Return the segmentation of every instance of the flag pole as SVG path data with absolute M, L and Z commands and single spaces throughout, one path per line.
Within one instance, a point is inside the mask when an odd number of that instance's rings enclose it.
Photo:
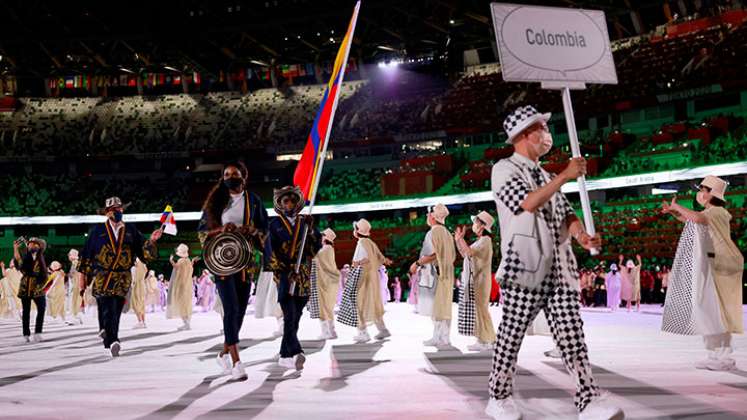
M 340 83 L 338 87 L 337 93 L 333 99 L 332 109 L 331 111 L 322 151 L 317 157 L 318 169 L 312 185 L 308 214 L 311 216 L 313 212 L 313 208 L 315 204 L 317 190 L 321 177 L 333 124 L 339 98 L 341 92 L 350 51 L 353 41 L 361 1 L 359 0 L 356 4 L 351 21 L 351 25 L 350 38 L 344 54 L 344 59 L 339 73 Z M 299 274 L 303 253 L 309 230 L 308 224 L 304 230 L 303 236 L 299 250 L 295 268 L 295 272 Z

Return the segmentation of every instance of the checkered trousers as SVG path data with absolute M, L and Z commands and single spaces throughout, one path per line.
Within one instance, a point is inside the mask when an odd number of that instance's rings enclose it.
M 310 280 L 310 297 L 308 305 L 309 312 L 312 319 L 319 319 L 320 317 L 319 295 L 318 284 L 318 271 L 317 262 L 314 260 L 311 265 Z
M 513 380 L 517 367 L 517 358 L 520 347 L 527 330 L 540 310 L 545 309 L 553 339 L 561 354 L 562 359 L 576 386 L 576 392 L 574 396 L 574 403 L 579 411 L 583 410 L 593 397 L 600 394 L 593 377 L 583 330 L 583 322 L 580 315 L 579 295 L 577 291 L 552 279 L 546 279 L 538 290 L 532 290 L 514 285 L 509 285 L 502 290 L 504 301 L 502 317 L 498 330 L 496 344 L 494 349 L 493 364 L 489 380 L 489 391 L 492 398 L 505 399 L 513 393 Z
M 342 324 L 358 328 L 359 323 L 358 320 L 358 307 L 357 303 L 359 282 L 362 275 L 362 267 L 358 266 L 349 270 L 343 293 L 339 311 L 336 320 Z
M 458 333 L 467 336 L 474 336 L 476 327 L 475 289 L 474 281 L 470 264 L 468 263 L 469 259 L 465 259 L 464 269 L 462 273 L 462 279 L 460 287 L 458 310 Z

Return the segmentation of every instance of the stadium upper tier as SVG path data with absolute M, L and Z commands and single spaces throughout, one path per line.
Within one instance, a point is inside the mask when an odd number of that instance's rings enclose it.
M 56 98 L 19 98 L 19 108 L 13 112 L 0 112 L 0 156 L 50 156 L 73 157 L 83 154 L 98 155 L 268 148 L 274 151 L 297 151 L 304 145 L 325 85 L 311 85 L 257 90 L 247 94 L 228 92 L 153 96 Z M 368 80 L 345 81 L 332 136 L 332 150 L 335 144 L 394 140 L 403 136 L 443 131 L 450 136 L 483 133 L 500 133 L 503 115 L 518 104 L 531 103 L 543 110 L 560 111 L 561 105 L 557 92 L 542 90 L 538 84 L 504 83 L 499 73 L 466 75 L 452 83 L 440 75 L 401 68 L 369 72 Z M 594 86 L 573 95 L 578 120 L 610 111 L 620 112 L 644 108 L 693 88 L 736 91 L 747 86 L 747 25 L 720 25 L 674 37 L 651 36 L 618 43 L 614 52 L 619 85 Z

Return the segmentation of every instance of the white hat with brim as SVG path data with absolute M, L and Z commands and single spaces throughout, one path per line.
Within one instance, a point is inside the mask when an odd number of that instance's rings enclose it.
M 698 189 L 701 187 L 708 187 L 712 196 L 721 200 L 721 201 L 725 201 L 724 197 L 726 189 L 728 185 L 727 181 L 715 176 L 710 175 L 705 177 L 701 183 L 697 185 Z
M 358 221 L 353 223 L 354 230 L 359 234 L 365 236 L 370 236 L 371 226 L 369 222 L 365 219 L 361 219 Z
M 181 245 L 180 243 L 176 249 L 176 255 L 183 258 L 188 258 L 189 256 L 189 249 L 187 245 L 182 243 Z
M 480 213 L 475 216 L 470 216 L 473 223 L 478 219 L 484 227 L 488 232 L 491 232 L 492 227 L 494 223 L 494 219 L 489 213 L 485 211 L 481 211 Z
M 334 242 L 336 238 L 336 234 L 335 233 L 331 228 L 326 228 L 322 233 L 323 236 L 327 239 L 332 242 Z
M 439 223 L 444 224 L 446 218 L 449 214 L 448 208 L 443 204 L 439 203 L 429 209 L 429 213 L 433 214 L 434 219 Z
M 540 113 L 532 106 L 527 105 L 516 109 L 510 114 L 506 118 L 503 123 L 503 128 L 507 135 L 506 144 L 513 144 L 516 137 L 529 127 L 538 122 L 542 122 L 546 123 L 551 117 L 551 113 Z

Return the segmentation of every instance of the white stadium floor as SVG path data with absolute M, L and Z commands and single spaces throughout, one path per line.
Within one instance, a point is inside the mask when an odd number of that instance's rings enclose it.
M 414 314 L 410 305 L 389 303 L 385 319 L 393 335 L 385 341 L 353 346 L 354 329 L 338 325 L 339 339 L 325 342 L 314 339 L 320 332 L 318 323 L 304 315 L 299 335 L 309 357 L 303 372 L 286 371 L 273 361 L 281 340 L 269 338 L 277 325 L 273 319 L 255 319 L 250 309 L 242 329 L 241 356 L 250 379 L 239 383 L 220 376 L 214 355 L 222 347 L 221 320 L 215 312 L 194 314 L 191 331 L 177 332 L 179 320 L 166 320 L 163 313 L 148 314 L 146 330 L 133 330 L 135 315 L 123 314 L 121 334 L 123 356 L 112 361 L 98 340 L 94 313 L 88 313 L 83 326 L 67 326 L 58 321 L 47 320 L 43 343 L 21 344 L 20 321 L 0 320 L 0 418 L 71 419 L 201 418 L 206 419 L 393 419 L 472 419 L 485 418 L 483 410 L 487 400 L 487 379 L 493 354 L 468 352 L 466 348 L 473 339 L 457 335 L 452 324 L 453 347 L 442 351 L 420 344 L 432 332 L 429 319 Z M 626 411 L 627 418 L 718 419 L 747 418 L 747 337 L 735 336 L 737 371 L 719 372 L 695 370 L 694 363 L 705 355 L 700 338 L 675 336 L 659 332 L 661 307 L 647 305 L 641 313 L 584 311 L 587 339 L 596 379 Z M 534 336 L 525 339 L 519 361 L 515 392 L 527 419 L 575 418 L 571 382 L 559 360 L 545 358 L 542 353 L 552 347 L 551 338 Z M 491 307 L 496 321 L 501 309 Z

